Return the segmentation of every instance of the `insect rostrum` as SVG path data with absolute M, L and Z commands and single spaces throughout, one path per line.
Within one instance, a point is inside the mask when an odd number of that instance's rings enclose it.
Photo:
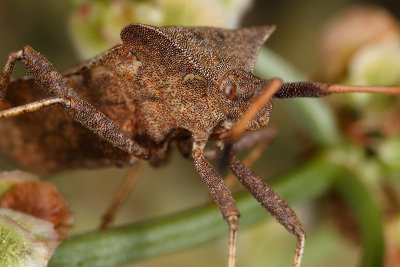
M 92 59 L 62 73 L 57 72 L 48 60 L 29 46 L 10 54 L 0 81 L 3 109 L 0 113 L 0 118 L 18 117 L 1 121 L 0 128 L 13 136 L 12 140 L 1 140 L 0 148 L 24 167 L 40 173 L 59 171 L 64 169 L 116 165 L 122 166 L 131 165 L 141 159 L 146 160 L 156 166 L 166 161 L 172 147 L 177 146 L 184 156 L 189 148 L 196 168 L 229 225 L 229 249 L 228 266 L 235 266 L 236 241 L 239 213 L 231 193 L 220 176 L 204 156 L 204 147 L 209 139 L 216 140 L 221 149 L 225 143 L 237 142 L 245 133 L 268 125 L 274 97 L 318 97 L 336 93 L 360 91 L 399 94 L 400 87 L 371 87 L 332 85 L 310 82 L 282 83 L 280 79 L 260 79 L 252 73 L 259 49 L 276 27 L 267 26 L 230 30 L 207 27 L 156 27 L 139 24 L 130 24 L 121 31 L 121 43 Z M 292 209 L 259 177 L 229 153 L 228 166 L 239 180 L 267 210 L 284 226 L 298 238 L 293 266 L 300 266 L 305 239 L 301 224 Z M 10 80 L 16 60 L 21 61 L 31 78 Z M 31 112 L 56 104 L 64 109 L 53 107 L 43 112 L 51 112 L 51 121 L 42 121 L 40 112 Z

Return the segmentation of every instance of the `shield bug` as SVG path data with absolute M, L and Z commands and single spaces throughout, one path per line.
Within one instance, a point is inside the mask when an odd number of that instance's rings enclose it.
M 274 30 L 275 26 L 264 26 L 231 30 L 208 27 L 157 27 L 140 24 L 130 24 L 121 31 L 121 42 L 105 52 L 62 73 L 58 72 L 46 58 L 29 46 L 10 54 L 0 80 L 2 110 L 0 118 L 19 117 L 1 121 L 0 130 L 13 136 L 12 140 L 2 139 L 0 145 L 4 151 L 26 168 L 46 173 L 72 168 L 109 166 L 114 165 L 125 166 L 134 164 L 139 160 L 146 160 L 156 167 L 166 161 L 172 147 L 177 146 L 184 156 L 190 157 L 229 226 L 228 267 L 235 267 L 235 260 L 239 212 L 231 193 L 219 174 L 208 161 L 203 153 L 208 140 L 215 140 L 225 158 L 226 164 L 243 185 L 277 221 L 298 238 L 293 263 L 294 267 L 300 266 L 305 242 L 305 234 L 295 213 L 283 199 L 278 195 L 259 177 L 234 156 L 229 148 L 246 133 L 268 126 L 274 98 L 309 97 L 320 97 L 335 93 L 360 92 L 400 94 L 400 87 L 332 85 L 314 82 L 299 82 L 285 83 L 277 78 L 268 80 L 254 76 L 253 69 L 259 49 Z M 21 62 L 31 78 L 10 80 L 16 61 Z M 57 105 L 63 108 L 49 111 L 48 120 L 42 120 L 41 113 L 32 113 L 42 108 Z

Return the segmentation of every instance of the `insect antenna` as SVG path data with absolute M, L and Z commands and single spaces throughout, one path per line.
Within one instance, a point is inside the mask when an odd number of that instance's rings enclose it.
M 353 85 L 331 84 L 306 81 L 308 82 L 295 82 L 283 83 L 281 88 L 275 95 L 276 97 L 281 98 L 306 97 L 320 97 L 329 95 L 333 93 L 368 93 L 389 94 L 400 95 L 400 86 L 365 86 Z
M 275 78 L 270 80 L 264 91 L 253 103 L 238 122 L 233 127 L 230 132 L 229 137 L 224 143 L 224 145 L 220 155 L 220 160 L 217 168 L 218 172 L 222 175 L 226 172 L 229 159 L 233 149 L 233 143 L 242 137 L 246 131 L 246 127 L 249 122 L 253 120 L 259 110 L 264 106 L 268 99 L 275 95 L 275 97 L 280 98 L 309 97 L 320 97 L 329 95 L 333 93 L 370 93 L 389 94 L 400 95 L 400 86 L 367 86 L 353 85 L 331 84 L 307 81 L 305 82 L 292 82 L 284 83 L 279 79 Z

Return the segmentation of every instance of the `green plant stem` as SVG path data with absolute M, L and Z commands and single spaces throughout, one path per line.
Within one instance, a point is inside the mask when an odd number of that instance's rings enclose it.
M 372 194 L 368 189 L 354 174 L 347 172 L 344 176 L 337 180 L 335 187 L 346 202 L 354 211 L 356 213 L 362 240 L 363 251 L 361 256 L 360 267 L 366 267 L 383 266 L 384 252 L 384 241 L 382 219 L 381 211 L 372 196 Z
M 215 205 L 210 204 L 199 208 L 151 221 L 108 230 L 89 233 L 73 237 L 63 242 L 57 249 L 51 261 L 49 266 L 109 266 L 152 257 L 156 255 L 169 253 L 198 245 L 228 234 L 227 224 L 222 219 L 219 211 Z M 336 166 L 331 164 L 321 156 L 295 171 L 279 179 L 273 184 L 273 188 L 285 199 L 291 202 L 310 200 L 322 195 L 330 188 L 335 177 L 339 175 Z M 250 194 L 241 194 L 235 197 L 242 216 L 239 227 L 242 229 L 266 219 L 267 214 Z

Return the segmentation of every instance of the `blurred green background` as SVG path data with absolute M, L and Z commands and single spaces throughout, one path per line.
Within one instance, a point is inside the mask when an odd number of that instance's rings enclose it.
M 277 24 L 277 30 L 268 41 L 266 45 L 284 58 L 304 74 L 309 75 L 315 74 L 322 63 L 318 55 L 318 47 L 322 32 L 330 17 L 344 9 L 355 4 L 373 3 L 385 7 L 395 16 L 400 16 L 400 3 L 396 1 L 355 1 L 345 0 L 331 1 L 327 0 L 321 1 L 303 0 L 299 1 L 255 1 L 239 24 L 243 26 Z M 42 0 L 31 1 L 25 0 L 16 0 L 12 1 L 0 0 L 0 57 L 5 61 L 7 54 L 28 44 L 44 55 L 60 70 L 65 69 L 81 60 L 82 54 L 71 39 L 70 21 L 71 12 L 75 12 L 79 2 Z M 207 190 L 193 166 L 192 162 L 175 153 L 170 164 L 159 169 L 153 169 L 146 165 L 139 171 L 139 178 L 127 202 L 118 214 L 115 223 L 117 225 L 140 221 L 198 206 L 210 201 Z M 339 214 L 333 212 L 331 197 L 326 196 L 317 201 L 297 204 L 293 206 L 303 223 L 308 236 L 303 266 L 357 266 L 360 255 L 359 243 L 346 236 L 346 231 L 340 231 L 334 217 Z M 115 191 L 127 170 L 114 168 L 97 170 L 76 170 L 52 175 L 44 178 L 53 181 L 66 196 L 76 217 L 75 234 L 93 230 L 99 225 L 100 219 Z M 277 101 L 272 116 L 272 123 L 279 131 L 278 136 L 271 146 L 254 165 L 253 169 L 265 179 L 272 178 L 302 164 L 316 148 L 281 101 Z M 292 259 L 296 239 L 274 220 L 269 219 L 243 231 L 239 231 L 238 258 L 238 266 L 290 266 Z M 227 237 L 168 256 L 161 256 L 132 264 L 132 266 L 224 266 L 226 261 Z M 16 168 L 6 159 L 2 159 L 2 170 Z M 17 67 L 16 76 L 24 75 L 22 68 Z M 234 191 L 241 191 L 241 187 L 234 186 Z M 206 8 L 200 12 L 208 12 Z

